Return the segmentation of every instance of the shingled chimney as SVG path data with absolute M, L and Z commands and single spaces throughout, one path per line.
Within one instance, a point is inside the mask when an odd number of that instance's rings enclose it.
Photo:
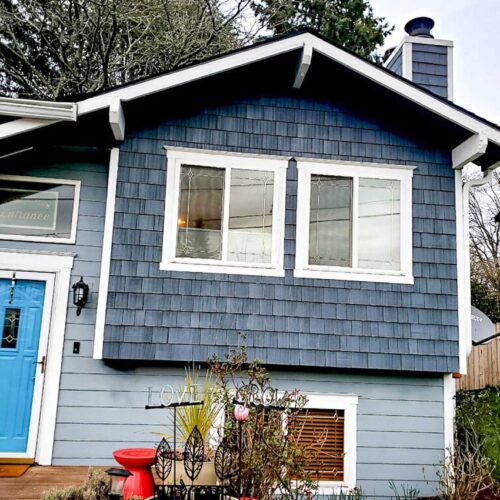
M 419 17 L 409 21 L 404 27 L 407 34 L 396 48 L 386 53 L 385 67 L 390 70 L 442 97 L 453 100 L 453 42 L 447 40 L 435 39 L 431 32 L 435 22 L 430 18 L 426 17 Z

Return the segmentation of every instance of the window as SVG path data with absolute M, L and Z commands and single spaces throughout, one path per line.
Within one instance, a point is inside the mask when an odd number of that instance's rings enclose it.
M 359 164 L 322 163 L 298 161 L 297 251 L 295 276 L 317 278 L 391 282 L 396 283 L 412 283 L 411 179 L 412 167 L 374 166 L 370 164 Z
M 308 460 L 307 469 L 315 480 L 343 481 L 344 477 L 344 423 L 345 419 L 343 410 L 321 409 L 311 409 L 301 409 L 289 424 L 289 428 L 292 432 L 297 434 L 297 439 L 304 447 Z
M 163 256 L 160 269 L 206 272 L 218 272 L 283 276 L 284 209 L 287 160 L 245 156 L 230 156 L 222 153 L 169 149 L 167 155 L 167 194 Z
M 2 338 L 0 346 L 2 348 L 15 349 L 17 346 L 21 309 L 17 308 L 5 308 L 5 314 Z
M 309 468 L 314 478 L 319 481 L 320 490 L 318 494 L 337 494 L 341 488 L 351 489 L 356 486 L 357 408 L 358 396 L 350 395 L 308 394 L 306 407 L 293 417 L 293 421 L 288 423 L 290 431 L 299 433 L 299 440 L 304 444 L 309 456 Z
M 13 176 L 0 176 L 0 239 L 5 239 L 31 241 L 44 241 L 66 243 L 74 243 L 76 235 L 76 226 L 80 185 L 80 181 L 70 181 L 55 179 Z

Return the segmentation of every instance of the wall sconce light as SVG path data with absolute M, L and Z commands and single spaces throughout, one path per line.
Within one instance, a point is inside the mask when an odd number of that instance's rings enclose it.
M 82 276 L 79 281 L 72 285 L 73 293 L 73 302 L 77 309 L 76 313 L 78 317 L 81 312 L 82 308 L 84 308 L 88 300 L 89 292 L 89 287 L 83 280 Z

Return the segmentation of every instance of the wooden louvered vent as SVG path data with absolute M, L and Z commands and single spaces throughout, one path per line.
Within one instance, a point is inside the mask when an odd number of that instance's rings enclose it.
M 311 472 L 315 480 L 334 481 L 343 481 L 344 477 L 344 422 L 345 418 L 343 410 L 315 409 L 302 409 L 289 424 L 289 429 L 294 433 L 298 440 L 305 448 L 308 461 L 307 470 Z

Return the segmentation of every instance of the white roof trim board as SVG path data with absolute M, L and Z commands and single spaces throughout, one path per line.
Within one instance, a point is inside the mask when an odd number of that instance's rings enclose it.
M 309 46 L 315 51 L 331 59 L 357 73 L 371 80 L 471 132 L 485 137 L 490 141 L 500 146 L 500 130 L 462 111 L 405 81 L 370 63 L 310 33 L 302 33 L 297 35 L 263 44 L 192 66 L 116 89 L 76 102 L 78 116 L 83 115 L 107 108 L 118 100 L 126 102 L 224 72 Z M 18 133 L 27 131 L 30 127 L 24 126 Z M 0 131 L 0 139 L 6 136 Z M 55 103 L 44 103 L 49 107 Z M 16 121 L 4 125 L 15 125 Z M 34 128 L 39 128 L 40 124 L 34 124 Z M 47 125 L 55 122 L 50 120 Z

